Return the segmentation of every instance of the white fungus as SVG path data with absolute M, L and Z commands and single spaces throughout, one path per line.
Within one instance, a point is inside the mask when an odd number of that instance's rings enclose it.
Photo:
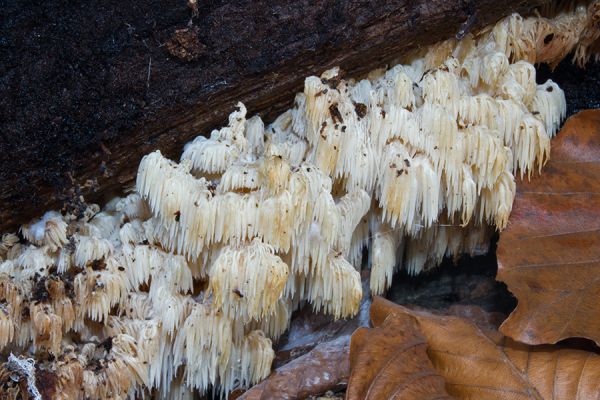
M 583 64 L 591 57 L 600 34 L 594 22 L 600 14 L 600 1 L 565 11 L 549 8 L 544 11 L 554 18 L 510 16 L 478 33 L 442 42 L 405 59 L 390 69 L 380 69 L 359 80 L 342 78 L 337 67 L 306 79 L 304 91 L 296 96 L 293 107 L 266 126 L 258 116 L 248 118 L 245 106 L 239 102 L 227 126 L 187 143 L 179 163 L 165 158 L 158 150 L 145 156 L 139 165 L 135 193 L 109 203 L 103 211 L 91 204 L 80 219 L 52 211 L 20 229 L 24 240 L 13 234 L 3 235 L 0 244 L 0 350 L 40 355 L 41 364 L 56 374 L 57 392 L 64 398 L 189 398 L 212 390 L 224 398 L 233 389 L 244 389 L 268 376 L 275 355 L 271 344 L 288 328 L 292 312 L 307 303 L 315 310 L 343 319 L 357 314 L 362 296 L 361 268 L 370 268 L 370 292 L 377 295 L 386 291 L 399 268 L 415 275 L 435 267 L 445 258 L 486 253 L 492 230 L 506 227 L 515 193 L 515 176 L 524 178 L 538 172 L 550 156 L 550 138 L 557 132 L 566 112 L 564 93 L 552 80 L 538 86 L 533 63 L 546 62 L 553 66 L 574 49 L 576 62 Z M 25 371 L 34 398 L 37 389 L 30 379 L 33 361 L 11 358 L 9 362 Z

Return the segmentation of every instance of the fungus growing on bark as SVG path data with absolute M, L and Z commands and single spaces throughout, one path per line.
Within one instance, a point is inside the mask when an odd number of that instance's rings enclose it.
M 230 116 L 228 125 L 186 145 L 179 163 L 165 158 L 158 150 L 145 156 L 139 166 L 135 193 L 109 203 L 103 211 L 92 205 L 79 217 L 51 212 L 22 228 L 23 243 L 15 234 L 3 235 L 0 244 L 0 349 L 20 354 L 30 347 L 40 367 L 55 371 L 58 391 L 68 397 L 105 398 L 146 397 L 181 398 L 212 389 L 224 396 L 233 389 L 247 387 L 268 375 L 274 356 L 270 339 L 276 339 L 288 328 L 292 311 L 305 304 L 341 319 L 357 313 L 362 295 L 360 268 L 370 268 L 370 293 L 382 293 L 390 286 L 395 270 L 404 269 L 413 275 L 437 266 L 443 258 L 487 252 L 491 230 L 505 228 L 515 193 L 514 175 L 531 176 L 548 160 L 551 139 L 565 115 L 564 93 L 553 81 L 536 85 L 533 62 L 555 63 L 574 49 L 577 62 L 586 62 L 599 33 L 592 22 L 599 12 L 597 2 L 587 8 L 581 6 L 550 19 L 514 15 L 477 34 L 443 42 L 404 60 L 404 64 L 373 73 L 363 80 L 344 79 L 336 68 L 306 79 L 304 91 L 296 96 L 294 106 L 266 127 L 258 116 L 247 119 L 247 110 L 241 102 Z M 363 249 L 368 247 L 370 263 L 362 260 Z

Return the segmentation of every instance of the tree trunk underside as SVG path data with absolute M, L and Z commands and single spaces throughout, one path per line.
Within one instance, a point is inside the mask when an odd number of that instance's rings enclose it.
M 223 124 L 237 101 L 245 102 L 250 115 L 258 113 L 268 120 L 290 106 L 296 92 L 302 90 L 304 78 L 338 65 L 351 76 L 357 76 L 390 62 L 409 51 L 491 23 L 513 12 L 527 13 L 544 0 L 491 0 L 301 1 L 295 0 L 265 1 L 198 1 L 196 14 L 185 0 L 172 1 L 132 0 L 88 2 L 84 5 L 58 1 L 32 2 L 9 0 L 3 7 L 3 17 L 0 22 L 0 185 L 0 231 L 12 229 L 49 209 L 58 209 L 82 195 L 89 201 L 101 202 L 133 185 L 139 161 L 144 154 L 159 148 L 166 156 L 177 159 L 184 143 Z

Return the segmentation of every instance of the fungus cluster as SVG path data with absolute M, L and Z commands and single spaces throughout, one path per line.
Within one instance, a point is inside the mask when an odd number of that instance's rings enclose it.
M 391 69 L 374 71 L 364 79 L 344 79 L 336 68 L 306 79 L 304 92 L 297 95 L 293 106 L 266 128 L 260 117 L 247 118 L 246 108 L 239 102 L 226 127 L 188 143 L 178 164 L 156 151 L 141 159 L 135 193 L 113 200 L 101 210 L 93 204 L 79 217 L 52 212 L 21 229 L 21 237 L 6 233 L 0 242 L 0 347 L 4 353 L 31 354 L 40 369 L 53 372 L 61 398 L 121 398 L 132 397 L 191 398 L 194 392 L 214 391 L 222 396 L 237 388 L 244 388 L 268 376 L 274 355 L 272 344 L 288 327 L 292 311 L 305 304 L 341 319 L 356 314 L 362 295 L 360 269 L 370 267 L 370 291 L 377 294 L 386 290 L 399 267 L 414 275 L 437 265 L 443 257 L 486 252 L 491 230 L 505 228 L 515 193 L 515 176 L 528 177 L 548 160 L 551 139 L 566 114 L 564 92 L 552 80 L 538 85 L 533 63 L 547 62 L 553 65 L 574 49 L 577 62 L 584 63 L 598 45 L 600 2 L 555 13 L 554 19 L 513 15 L 477 34 L 443 42 L 407 58 Z

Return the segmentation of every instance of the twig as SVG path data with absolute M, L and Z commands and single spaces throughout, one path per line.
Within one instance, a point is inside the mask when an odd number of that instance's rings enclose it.
M 147 89 L 149 89 L 150 84 L 151 68 L 152 62 L 152 58 L 150 57 L 148 66 L 147 79 Z

